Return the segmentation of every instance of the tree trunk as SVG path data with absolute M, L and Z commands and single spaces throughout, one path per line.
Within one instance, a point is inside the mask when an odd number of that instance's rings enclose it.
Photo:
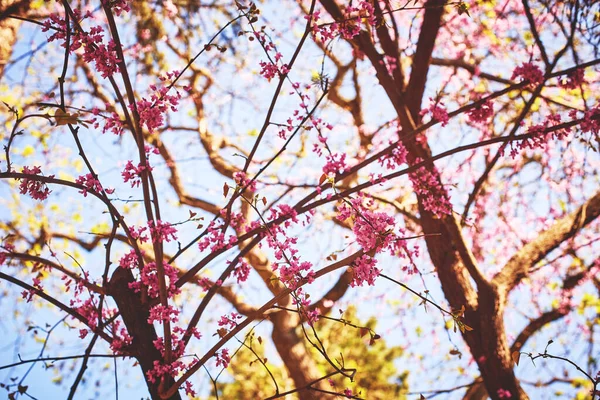
M 297 314 L 285 311 L 280 311 L 270 315 L 273 325 L 272 338 L 278 353 L 282 359 L 297 389 L 304 388 L 310 383 L 320 378 L 324 375 L 315 365 L 313 358 L 306 348 L 307 345 L 301 337 L 297 334 L 296 329 L 301 322 Z M 334 397 L 318 391 L 309 389 L 298 392 L 300 399 L 316 400 L 323 399 L 333 399 Z M 326 380 L 322 380 L 312 386 L 319 389 L 326 390 L 332 390 L 326 384 Z
M 19 20 L 6 17 L 9 15 L 15 15 L 24 16 L 29 8 L 30 4 L 30 0 L 0 0 L 0 80 L 3 76 L 5 67 L 12 55 L 13 47 L 16 42 L 18 30 L 21 24 Z
M 121 316 L 130 335 L 133 339 L 132 343 L 130 347 L 131 355 L 136 358 L 142 369 L 151 396 L 153 400 L 160 400 L 159 394 L 159 382 L 153 383 L 146 379 L 146 373 L 154 368 L 154 361 L 162 361 L 162 357 L 159 351 L 155 347 L 153 341 L 157 339 L 157 335 L 153 325 L 147 322 L 149 315 L 149 309 L 147 304 L 143 304 L 139 295 L 129 288 L 128 284 L 135 280 L 130 270 L 122 268 L 117 268 L 110 279 L 109 293 L 114 299 L 117 304 Z M 164 383 L 164 389 L 171 387 L 174 383 L 173 379 L 169 377 Z M 182 400 L 178 390 L 169 400 Z

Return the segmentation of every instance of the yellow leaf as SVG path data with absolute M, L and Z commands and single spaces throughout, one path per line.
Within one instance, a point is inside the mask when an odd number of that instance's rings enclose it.
M 71 114 L 60 109 L 57 109 L 54 114 L 54 117 L 58 126 L 70 124 L 74 124 L 75 126 L 78 122 L 79 113 L 78 115 L 78 113 Z
M 520 352 L 518 351 L 516 351 L 512 353 L 512 359 L 515 365 L 518 365 L 519 363 L 520 356 Z
M 23 149 L 22 155 L 24 156 L 22 157 L 27 157 L 33 155 L 35 152 L 34 146 L 28 145 Z

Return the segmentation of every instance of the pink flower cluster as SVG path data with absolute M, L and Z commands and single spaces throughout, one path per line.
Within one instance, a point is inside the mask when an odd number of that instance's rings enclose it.
M 34 199 L 40 201 L 44 200 L 48 197 L 51 192 L 50 190 L 44 182 L 37 180 L 33 178 L 20 178 L 19 190 L 21 194 L 27 194 Z M 26 166 L 22 169 L 22 174 L 33 175 L 40 175 L 41 171 L 40 167 L 36 166 L 30 168 Z M 54 178 L 54 175 L 51 175 L 50 178 Z
M 127 354 L 127 349 L 131 344 L 133 340 L 133 336 L 130 336 L 126 328 L 120 326 L 121 322 L 117 320 L 111 325 L 111 329 L 113 334 L 113 339 L 111 342 L 110 347 L 115 355 L 123 355 Z
M 251 192 L 255 192 L 256 190 L 256 180 L 253 181 L 249 178 L 248 177 L 246 173 L 242 171 L 238 171 L 233 174 L 233 177 L 238 187 L 245 188 Z
M 452 207 L 447 190 L 442 185 L 436 178 L 436 175 L 428 168 L 433 168 L 435 171 L 435 167 L 427 167 L 423 166 L 415 172 L 408 174 L 416 193 L 421 195 L 423 206 L 424 209 L 431 212 L 435 215 L 439 217 L 452 214 Z M 422 161 L 416 158 L 415 163 Z
M 325 42 L 333 39 L 339 35 L 347 40 L 351 40 L 360 33 L 362 23 L 366 21 L 366 28 L 371 28 L 376 27 L 377 23 L 373 7 L 371 2 L 362 0 L 355 6 L 350 5 L 343 10 L 343 15 L 339 22 L 318 24 L 321 16 L 321 11 L 314 11 L 312 15 L 303 16 L 307 20 L 311 19 L 311 30 L 315 39 Z
M 177 229 L 172 226 L 171 224 L 160 221 L 160 220 L 155 223 L 152 219 L 148 224 L 150 234 L 153 242 L 168 242 L 172 240 L 177 240 Z
M 211 221 L 211 222 L 207 228 L 207 234 L 198 242 L 198 246 L 201 251 L 203 251 L 210 247 L 211 252 L 215 252 L 224 248 L 231 248 L 237 241 L 237 235 L 229 235 L 228 239 L 226 239 L 222 223 L 219 223 L 215 221 Z
M 7 251 L 0 251 L 0 266 L 4 264 L 6 261 L 8 254 L 8 252 L 10 252 L 14 251 L 14 245 L 10 243 L 4 243 L 2 247 Z
M 180 361 L 175 361 L 169 365 L 160 363 L 160 361 L 156 360 L 153 362 L 154 368 L 146 373 L 147 379 L 152 383 L 156 383 L 156 381 L 161 379 L 164 376 L 169 376 L 174 377 L 178 374 L 181 369 L 185 368 L 185 364 Z
M 98 193 L 102 193 L 103 188 L 98 179 L 97 179 L 90 173 L 80 176 L 76 179 L 76 183 L 85 186 L 79 193 L 80 193 L 87 197 L 88 190 L 96 191 L 94 192 Z M 114 189 L 110 188 L 106 188 L 106 194 L 110 194 L 114 193 Z
M 140 277 L 140 281 L 131 282 L 128 287 L 136 292 L 140 292 L 143 286 L 147 287 L 148 295 L 153 298 L 158 298 L 160 293 L 159 288 L 158 276 L 155 262 L 150 262 L 141 269 Z M 169 264 L 165 263 L 163 265 L 168 296 L 170 297 L 179 293 L 180 289 L 175 285 L 178 277 L 177 273 L 177 269 Z M 129 262 L 129 264 L 124 264 L 128 267 L 133 265 L 130 257 L 124 262 Z
M 566 80 L 561 80 L 559 85 L 563 88 L 568 89 L 575 89 L 579 88 L 586 82 L 584 76 L 584 69 L 579 68 L 567 75 Z
M 41 283 L 41 279 L 40 275 L 39 275 L 32 279 L 32 283 L 33 289 L 29 290 L 25 290 L 21 292 L 22 298 L 26 300 L 27 302 L 31 302 L 33 298 L 33 297 L 36 293 L 36 289 L 40 291 L 43 291 L 43 287 Z
M 338 212 L 337 219 L 343 221 L 352 218 L 354 222 L 352 229 L 358 243 L 365 251 L 375 250 L 380 251 L 391 249 L 396 238 L 392 231 L 395 229 L 395 221 L 393 217 L 383 212 L 374 212 L 370 208 L 373 204 L 372 199 L 368 199 L 363 194 L 358 197 L 350 200 L 349 203 L 344 203 L 339 207 Z
M 514 158 L 518 154 L 519 150 L 528 149 L 544 148 L 551 138 L 562 140 L 570 133 L 570 128 L 564 128 L 556 130 L 550 133 L 546 130 L 552 127 L 559 126 L 563 120 L 559 114 L 549 114 L 543 123 L 534 125 L 528 128 L 527 134 L 532 136 L 517 143 L 511 143 L 511 151 L 510 155 Z M 572 116 L 576 118 L 576 111 L 572 114 Z
M 334 176 L 338 174 L 338 173 L 342 173 L 348 168 L 345 161 L 346 157 L 346 153 L 334 153 L 325 157 L 327 162 L 323 168 L 323 173 L 330 176 Z
M 69 52 L 73 52 L 83 48 L 83 60 L 89 63 L 94 62 L 97 70 L 104 79 L 119 71 L 118 63 L 121 61 L 117 58 L 116 44 L 111 40 L 106 44 L 103 43 L 103 37 L 104 29 L 100 26 L 94 26 L 87 32 L 78 29 L 71 33 Z M 66 30 L 67 28 L 65 19 L 56 14 L 51 14 L 48 20 L 43 23 L 42 31 L 46 32 L 52 29 L 56 32 L 48 38 L 48 42 L 59 40 L 64 41 L 63 48 L 66 44 Z M 74 13 L 79 20 L 93 16 L 88 12 L 82 17 L 80 12 L 76 9 Z
M 367 255 L 363 255 L 355 261 L 352 266 L 353 276 L 352 280 L 350 284 L 352 287 L 359 286 L 363 286 L 364 282 L 371 286 L 375 285 L 375 280 L 379 275 L 381 271 L 376 267 L 377 263 L 377 260 Z
M 393 148 L 390 153 L 383 156 L 377 161 L 388 170 L 393 170 L 402 165 L 407 163 L 407 157 L 408 153 L 405 147 L 401 143 L 397 143 Z
M 111 7 L 112 11 L 118 16 L 125 12 L 129 12 L 131 10 L 129 4 L 129 0 L 102 0 L 102 3 Z
M 286 64 L 278 65 L 269 61 L 266 62 L 262 60 L 259 64 L 261 68 L 259 74 L 269 81 L 277 76 L 282 76 L 288 74 L 290 70 L 289 66 Z
M 85 318 L 87 326 L 94 331 L 96 329 L 98 322 L 98 311 L 94 303 L 94 299 L 91 297 L 86 300 L 79 306 L 74 308 L 81 316 Z M 88 333 L 88 329 L 80 329 L 80 338 L 85 338 Z
M 120 136 L 123 132 L 124 126 L 123 121 L 121 121 L 117 113 L 113 112 L 110 116 L 104 118 L 104 126 L 102 129 L 103 134 L 109 131 L 118 136 Z M 91 124 L 92 122 L 95 129 L 99 128 L 100 124 L 95 117 L 91 119 Z M 96 107 L 91 112 L 96 116 L 100 116 L 100 110 Z
M 490 117 L 492 117 L 494 112 L 492 103 L 488 99 L 480 105 L 468 111 L 468 117 L 470 122 L 477 124 L 486 124 Z
M 319 308 L 311 308 L 310 295 L 304 292 L 302 288 L 296 289 L 292 298 L 292 303 L 298 307 L 301 314 L 306 320 L 309 325 L 312 326 L 317 322 L 320 316 L 320 312 Z
M 431 114 L 432 118 L 436 121 L 441 122 L 442 126 L 443 127 L 447 125 L 449 121 L 449 117 L 443 102 L 434 102 L 434 100 L 430 98 L 431 103 L 429 107 L 421 111 L 420 114 L 422 116 L 427 114 Z
M 177 322 L 179 313 L 173 306 L 163 306 L 162 304 L 158 304 L 150 309 L 150 313 L 148 319 L 148 323 L 151 324 L 154 322 L 157 322 L 161 324 L 167 321 L 173 322 Z
M 177 107 L 182 96 L 177 90 L 173 96 L 169 94 L 170 87 L 168 85 L 159 87 L 155 85 L 149 85 L 152 92 L 149 99 L 143 98 L 135 104 L 138 112 L 141 124 L 147 127 L 150 132 L 152 132 L 162 125 L 164 121 L 164 116 L 168 110 L 177 111 Z M 159 78 L 165 85 L 169 81 L 175 80 L 179 74 L 179 71 L 175 70 Z M 128 106 L 133 110 L 133 105 Z
M 119 267 L 123 268 L 132 269 L 136 268 L 138 260 L 137 257 L 135 250 L 131 250 L 123 256 L 119 261 Z
M 306 279 L 309 283 L 313 281 L 314 277 L 314 273 L 312 263 L 300 260 L 298 249 L 296 247 L 298 237 L 291 237 L 287 234 L 286 229 L 299 222 L 296 211 L 288 205 L 282 204 L 270 210 L 269 220 L 272 221 L 282 218 L 289 218 L 281 225 L 275 224 L 270 226 L 265 234 L 268 247 L 274 250 L 274 254 L 277 261 L 272 264 L 273 271 L 279 271 L 279 279 L 291 289 L 295 289 L 302 280 Z
M 130 160 L 128 160 L 123 171 L 122 170 L 121 174 L 125 183 L 130 182 L 132 188 L 137 187 L 141 184 L 141 180 L 142 172 L 146 169 L 152 172 L 153 168 L 147 163 L 144 167 L 140 162 L 137 167 L 132 164 L 134 163 Z
M 543 83 L 544 79 L 544 75 L 538 66 L 530 62 L 521 65 L 515 68 L 511 77 L 512 80 L 518 77 L 531 84 L 539 84 Z
M 590 109 L 584 113 L 584 116 L 580 126 L 583 132 L 590 132 L 597 135 L 600 131 L 600 104 L 595 107 Z M 572 111 L 571 116 L 576 115 L 576 111 Z
M 218 322 L 218 325 L 227 329 L 230 330 L 236 327 L 238 323 L 236 321 L 242 318 L 242 316 L 234 312 L 233 312 L 229 315 L 222 315 Z
M 238 283 L 240 283 L 244 282 L 248 279 L 251 269 L 248 263 L 245 259 L 241 258 L 238 264 L 240 264 L 234 269 L 233 274 L 236 278 Z
M 216 356 L 216 365 L 217 367 L 222 366 L 223 368 L 227 368 L 231 360 L 228 349 L 222 349 L 221 351 L 216 353 L 215 358 Z
M 512 398 L 512 393 L 511 395 L 510 391 L 500 388 L 497 392 L 499 398 L 502 399 L 508 399 Z

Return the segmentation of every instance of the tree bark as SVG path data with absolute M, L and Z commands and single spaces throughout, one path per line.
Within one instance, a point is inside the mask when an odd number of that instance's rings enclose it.
M 162 400 L 159 396 L 159 382 L 152 383 L 146 377 L 147 372 L 153 369 L 154 365 L 154 361 L 162 361 L 162 355 L 155 347 L 153 342 L 157 339 L 157 335 L 153 325 L 147 322 L 149 315 L 149 309 L 148 304 L 143 304 L 139 295 L 129 288 L 128 284 L 134 282 L 134 278 L 130 270 L 122 268 L 117 268 L 111 278 L 109 285 L 109 293 L 114 299 L 117 304 L 118 308 L 129 334 L 133 339 L 132 343 L 129 349 L 133 357 L 135 357 L 141 366 L 148 389 L 153 400 Z M 164 388 L 172 387 L 175 383 L 173 379 L 169 377 L 163 381 Z M 181 400 L 180 392 L 176 392 L 169 400 Z
M 306 344 L 296 331 L 296 329 L 301 323 L 299 316 L 295 313 L 284 311 L 280 311 L 270 315 L 273 325 L 272 337 L 273 342 L 297 389 L 303 388 L 323 376 L 323 372 L 319 371 L 314 362 L 312 355 L 307 351 Z M 298 392 L 299 397 L 304 400 L 334 399 L 334 397 L 311 389 L 308 389 Z M 325 381 L 323 380 L 311 386 L 325 390 L 332 390 L 325 386 Z
M 12 55 L 13 48 L 17 40 L 17 36 L 18 30 L 21 24 L 21 21 L 7 17 L 10 15 L 24 16 L 29 8 L 30 4 L 30 0 L 0 0 L 0 80 L 4 75 L 4 71 L 6 66 Z

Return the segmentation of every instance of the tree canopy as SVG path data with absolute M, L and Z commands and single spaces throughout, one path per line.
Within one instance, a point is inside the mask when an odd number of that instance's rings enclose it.
M 531 398 L 600 398 L 599 336 L 600 202 L 600 3 L 590 0 L 553 1 L 541 0 L 306 0 L 260 1 L 0 0 L 0 143 L 0 287 L 6 344 L 1 351 L 2 388 L 11 399 L 112 397 L 261 399 L 402 398 L 526 399 Z

